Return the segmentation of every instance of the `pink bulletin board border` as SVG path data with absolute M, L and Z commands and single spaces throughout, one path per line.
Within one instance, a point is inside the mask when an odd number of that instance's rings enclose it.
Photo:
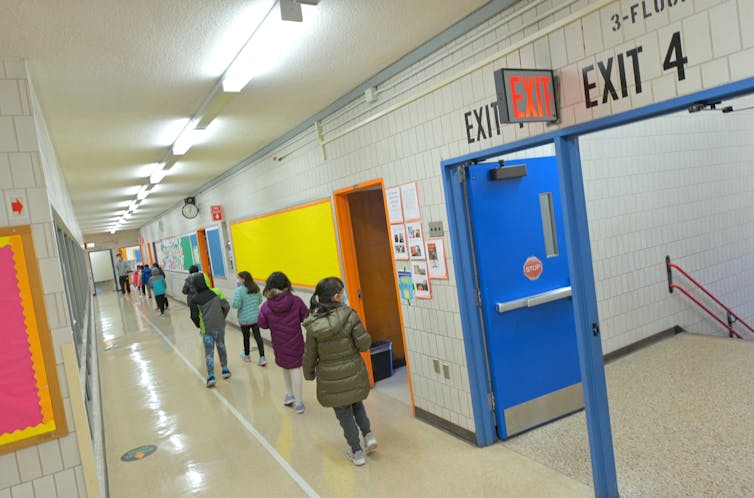
M 21 327 L 26 335 L 26 344 L 19 347 L 18 343 L 6 360 L 15 361 L 19 366 L 18 382 L 5 387 L 4 391 L 13 391 L 14 397 L 0 398 L 0 425 L 15 429 L 0 433 L 0 454 L 12 451 L 66 435 L 68 431 L 57 375 L 55 356 L 45 312 L 45 304 L 40 290 L 42 286 L 30 226 L 0 228 L 0 250 L 4 249 L 0 262 L 2 278 L 13 279 L 4 283 L 5 289 L 18 288 L 17 295 L 4 293 L 2 307 L 7 309 L 17 319 L 7 322 L 12 326 Z M 27 403 L 22 411 L 13 403 Z M 18 412 L 14 419 L 8 412 Z M 39 408 L 32 409 L 34 401 Z

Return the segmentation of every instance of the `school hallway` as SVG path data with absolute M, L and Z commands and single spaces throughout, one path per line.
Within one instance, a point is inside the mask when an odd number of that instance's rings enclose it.
M 299 415 L 281 403 L 285 392 L 280 368 L 274 365 L 273 348 L 267 347 L 267 367 L 240 361 L 241 331 L 229 325 L 225 335 L 232 378 L 218 380 L 216 388 L 207 390 L 202 343 L 184 305 L 173 298 L 164 318 L 154 309 L 154 302 L 138 295 L 102 292 L 94 300 L 100 368 L 109 494 L 112 498 L 136 496 L 202 497 L 282 496 L 365 497 L 486 496 L 547 497 L 594 496 L 584 412 L 481 449 L 412 417 L 410 406 L 378 386 L 365 402 L 379 446 L 363 467 L 355 467 L 345 457 L 346 443 L 333 412 L 317 404 L 314 382 L 304 382 L 305 414 Z M 751 383 L 732 380 L 751 378 L 754 343 L 680 334 L 607 364 L 607 374 L 620 495 L 625 496 L 749 496 L 754 492 L 754 438 L 748 420 L 754 395 Z M 155 453 L 130 462 L 120 460 L 127 451 L 146 445 L 156 445 Z
M 592 496 L 591 487 L 499 445 L 478 448 L 412 417 L 410 406 L 373 390 L 365 404 L 380 445 L 361 468 L 345 459 L 346 443 L 332 409 L 317 404 L 314 382 L 304 382 L 305 413 L 300 415 L 282 404 L 285 391 L 281 369 L 275 365 L 272 347 L 266 348 L 267 367 L 240 361 L 241 331 L 228 325 L 226 339 L 231 379 L 219 378 L 215 389 L 206 389 L 203 347 L 186 306 L 173 299 L 164 319 L 154 308 L 153 300 L 106 291 L 94 299 L 100 339 L 100 362 L 109 486 L 111 498 L 138 496 L 270 497 L 319 496 L 327 497 L 388 496 Z M 120 457 L 130 449 L 151 444 L 158 447 L 155 453 L 139 461 L 123 462 Z

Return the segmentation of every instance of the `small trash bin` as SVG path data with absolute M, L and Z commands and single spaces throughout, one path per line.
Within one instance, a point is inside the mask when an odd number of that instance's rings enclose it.
M 393 375 L 392 352 L 392 341 L 384 340 L 373 341 L 370 350 L 373 377 L 375 382 L 389 377 Z

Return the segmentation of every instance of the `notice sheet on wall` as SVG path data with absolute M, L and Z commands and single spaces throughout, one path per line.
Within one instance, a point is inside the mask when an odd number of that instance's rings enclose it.
M 386 195 L 388 215 L 390 224 L 401 223 L 403 222 L 403 215 L 400 188 L 398 187 L 386 189 Z
M 425 261 L 411 261 L 412 277 L 415 288 L 415 295 L 417 299 L 431 299 L 431 292 L 427 264 Z
M 405 223 L 408 240 L 408 246 L 411 260 L 421 260 L 425 259 L 424 249 L 424 241 L 422 231 L 421 223 L 417 221 L 418 222 Z
M 426 251 L 429 268 L 429 276 L 433 279 L 448 279 L 448 273 L 445 254 L 444 243 L 444 239 L 428 239 L 426 243 Z
M 409 258 L 407 246 L 405 225 L 401 224 L 394 225 L 391 225 L 391 233 L 394 256 L 395 260 L 408 260 Z
M 411 221 L 420 219 L 421 217 L 416 182 L 405 184 L 400 186 L 402 204 L 403 206 L 403 216 L 405 221 Z

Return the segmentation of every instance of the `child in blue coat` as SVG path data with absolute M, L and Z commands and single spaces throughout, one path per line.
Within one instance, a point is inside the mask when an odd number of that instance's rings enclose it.
M 237 286 L 232 303 L 232 307 L 238 309 L 238 320 L 243 336 L 243 344 L 244 348 L 241 354 L 243 361 L 248 363 L 251 362 L 250 353 L 250 332 L 252 332 L 259 352 L 260 357 L 257 364 L 264 367 L 267 363 L 265 358 L 264 347 L 259 328 L 257 323 L 260 306 L 262 302 L 262 296 L 259 288 L 248 271 L 240 271 L 237 276 Z
M 167 300 L 166 295 L 166 283 L 164 275 L 159 268 L 155 268 L 152 272 L 148 285 L 152 290 L 154 294 L 157 305 L 161 315 L 164 315 Z

